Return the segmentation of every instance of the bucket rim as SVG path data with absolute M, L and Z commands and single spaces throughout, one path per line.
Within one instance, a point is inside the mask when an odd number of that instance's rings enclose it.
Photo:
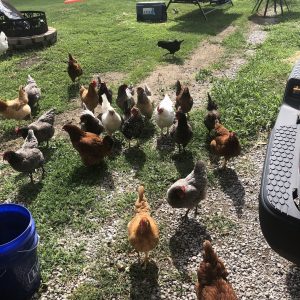
M 0 256 L 5 255 L 9 252 L 18 248 L 32 235 L 35 230 L 35 223 L 33 218 L 30 212 L 27 208 L 22 205 L 18 204 L 10 203 L 8 204 L 0 204 L 0 217 L 2 213 L 4 213 L 13 212 L 22 214 L 23 216 L 27 216 L 29 221 L 27 227 L 16 237 L 12 240 L 4 244 L 0 245 Z

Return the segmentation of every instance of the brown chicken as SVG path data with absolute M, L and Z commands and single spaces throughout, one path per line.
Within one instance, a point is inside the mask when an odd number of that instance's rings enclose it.
M 144 267 L 146 268 L 148 261 L 148 252 L 155 248 L 159 241 L 159 230 L 155 220 L 151 217 L 149 212 L 150 208 L 147 200 L 144 194 L 145 191 L 143 186 L 139 186 L 138 191 L 138 198 L 135 204 L 135 212 L 136 214 L 133 218 L 128 224 L 128 237 L 130 244 L 134 247 L 137 252 L 145 252 L 145 258 L 144 263 L 145 263 Z
M 28 96 L 23 86 L 19 86 L 19 95 L 17 99 L 5 101 L 0 100 L 0 113 L 7 119 L 14 119 L 18 120 L 27 119 L 31 118 L 31 109 L 29 105 L 28 104 Z
M 139 87 L 137 89 L 137 103 L 136 105 L 137 107 L 140 111 L 147 119 L 151 119 L 153 113 L 154 107 L 154 103 L 151 97 L 151 92 L 148 86 L 146 85 L 145 84 L 145 88 Z
M 218 110 L 218 105 L 212 99 L 209 93 L 207 93 L 208 97 L 207 112 L 207 113 L 204 119 L 204 123 L 207 129 L 210 131 L 215 128 L 215 124 L 217 120 L 221 123 L 221 115 L 219 111 Z
M 75 80 L 83 74 L 83 73 L 82 69 L 80 65 L 74 57 L 69 53 L 69 57 L 67 71 L 72 81 L 75 82 Z
M 188 87 L 182 87 L 180 81 L 177 81 L 176 84 L 176 100 L 175 107 L 177 111 L 178 107 L 181 107 L 182 112 L 187 113 L 192 109 L 193 103 L 193 99 L 190 94 L 189 89 Z
M 87 89 L 83 86 L 81 86 L 80 90 L 80 94 L 81 100 L 86 106 L 88 109 L 94 113 L 95 108 L 96 108 L 99 103 L 99 97 L 96 89 L 97 85 L 97 83 L 94 79 L 89 85 L 88 89 Z
M 74 148 L 78 151 L 83 163 L 87 166 L 90 166 L 99 164 L 103 161 L 104 157 L 110 154 L 114 144 L 113 140 L 110 136 L 106 136 L 103 138 L 93 133 L 85 132 L 78 127 L 71 124 L 67 124 L 62 127 L 69 135 Z
M 211 141 L 210 146 L 212 150 L 216 155 L 220 156 L 224 156 L 224 161 L 222 166 L 223 170 L 226 167 L 227 162 L 230 158 L 238 156 L 241 152 L 241 147 L 237 136 L 235 132 L 230 131 L 227 129 L 221 124 L 220 124 L 217 119 L 215 126 L 216 137 Z
M 200 264 L 199 268 L 197 272 L 198 281 L 196 284 L 195 288 L 198 300 L 236 300 L 238 299 L 232 287 L 227 280 L 228 272 L 227 272 L 223 262 L 218 258 L 212 247 L 210 241 L 206 240 L 203 245 L 203 260 Z

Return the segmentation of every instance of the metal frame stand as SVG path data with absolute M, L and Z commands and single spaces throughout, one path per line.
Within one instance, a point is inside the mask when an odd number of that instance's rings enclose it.
M 274 11 L 277 15 L 277 1 L 278 1 L 280 6 L 281 12 L 282 16 L 283 14 L 283 1 L 286 6 L 288 11 L 290 11 L 286 0 L 277 0 L 273 0 L 274 4 Z M 252 11 L 252 15 L 254 12 L 258 12 L 259 9 L 263 1 L 264 0 L 257 0 L 254 7 Z M 266 4 L 264 12 L 264 18 L 266 15 L 270 0 L 266 0 Z
M 201 12 L 205 19 L 206 21 L 207 19 L 206 15 L 216 10 L 217 10 L 217 8 L 213 8 L 207 11 L 203 9 L 200 3 L 201 2 L 207 2 L 209 1 L 193 0 L 168 0 L 170 1 L 168 3 L 166 8 L 167 10 L 171 3 L 176 3 L 189 4 L 193 4 L 198 5 L 199 8 Z M 223 3 L 218 5 L 216 0 L 210 0 L 210 4 L 214 4 L 217 6 L 224 5 L 230 3 L 233 7 L 233 3 L 232 0 L 229 0 Z

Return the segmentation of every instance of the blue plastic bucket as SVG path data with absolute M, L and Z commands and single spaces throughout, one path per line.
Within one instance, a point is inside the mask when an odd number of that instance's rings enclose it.
M 40 276 L 38 259 L 37 254 L 37 247 L 39 239 L 36 231 L 34 219 L 32 217 L 30 212 L 23 206 L 15 204 L 1 204 L 0 207 L 0 300 L 22 300 L 29 299 L 39 287 L 40 283 Z

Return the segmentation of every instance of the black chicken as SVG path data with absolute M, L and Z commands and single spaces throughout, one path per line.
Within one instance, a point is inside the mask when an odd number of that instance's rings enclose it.
M 181 44 L 184 40 L 179 41 L 176 39 L 177 40 L 169 41 L 158 41 L 157 46 L 161 48 L 165 49 L 169 51 L 170 52 L 163 55 L 172 54 L 174 57 L 175 52 L 179 51 L 180 49 Z

